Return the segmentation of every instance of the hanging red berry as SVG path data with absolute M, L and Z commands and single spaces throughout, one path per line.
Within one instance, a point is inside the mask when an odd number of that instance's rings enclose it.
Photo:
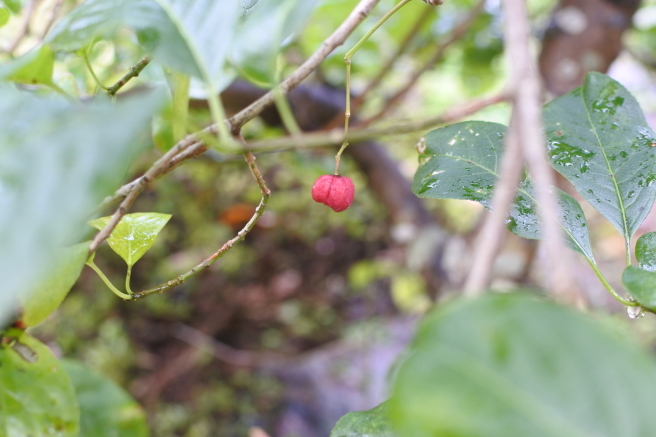
M 340 212 L 345 210 L 353 203 L 355 189 L 352 180 L 348 177 L 337 175 L 323 175 L 317 179 L 312 188 L 312 197 L 316 202 L 325 204 L 331 208 L 336 212 Z

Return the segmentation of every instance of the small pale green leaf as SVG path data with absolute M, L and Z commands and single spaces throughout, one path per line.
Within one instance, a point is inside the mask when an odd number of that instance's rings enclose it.
M 588 316 L 525 293 L 488 294 L 481 298 L 460 301 L 435 310 L 424 319 L 407 360 L 399 370 L 390 402 L 390 416 L 401 436 L 532 437 L 640 437 L 652 435 L 655 421 L 652 407 L 656 402 L 656 363 L 650 354 Z
M 388 406 L 386 402 L 372 409 L 365 411 L 352 412 L 347 414 L 340 419 L 331 433 L 329 437 L 401 437 L 394 432 L 390 421 L 388 417 Z
M 628 248 L 629 241 L 650 210 L 656 198 L 656 168 L 653 164 L 656 160 L 656 135 L 649 126 L 635 98 L 618 82 L 600 73 L 590 73 L 586 78 L 584 85 L 545 105 L 544 114 L 549 151 L 554 168 L 569 180 L 583 197 L 616 227 L 624 235 Z
M 641 236 L 637 241 L 635 249 L 636 258 L 640 267 L 645 270 L 653 272 L 656 272 L 656 232 L 650 232 Z
M 4 337 L 10 343 L 0 346 L 0 435 L 10 437 L 44 437 L 49 436 L 78 437 L 79 413 L 75 392 L 68 375 L 62 368 L 60 363 L 45 345 L 21 331 L 12 329 L 5 332 Z
M 45 278 L 32 292 L 21 294 L 20 299 L 23 312 L 22 321 L 27 326 L 35 326 L 42 321 L 61 304 L 68 293 L 77 280 L 85 264 L 88 255 L 89 241 L 62 250 L 56 255 L 57 265 L 54 271 Z
M 94 372 L 82 363 L 71 360 L 64 360 L 62 364 L 64 369 L 68 374 L 74 386 L 80 408 L 80 436 L 117 437 L 146 437 L 150 436 L 147 425 L 145 413 L 141 407 L 131 396 L 109 379 Z
M 622 282 L 630 294 L 640 305 L 653 311 L 656 311 L 656 272 L 645 270 L 639 267 L 633 266 L 628 266 L 624 271 L 622 277 Z
M 476 201 L 490 209 L 493 191 L 496 183 L 504 144 L 505 126 L 495 123 L 472 121 L 459 123 L 431 131 L 420 145 L 419 167 L 415 175 L 412 189 L 419 197 L 460 199 Z M 569 247 L 585 256 L 590 262 L 594 263 L 586 220 L 578 202 L 560 190 L 554 189 L 558 192 L 560 206 L 559 219 Z M 531 180 L 527 178 L 521 184 L 516 201 L 510 214 L 509 229 L 516 234 L 526 238 L 540 238 L 540 224 Z
M 152 247 L 159 233 L 170 219 L 172 215 L 157 213 L 135 213 L 125 215 L 118 224 L 108 239 L 108 243 L 113 250 L 125 260 L 130 268 Z M 97 229 L 102 230 L 109 222 L 112 217 L 103 217 L 91 221 L 89 224 Z
M 193 75 L 201 75 L 185 42 L 169 17 L 155 0 L 88 0 L 76 8 L 59 22 L 45 39 L 58 51 L 75 51 L 90 44 L 96 38 L 112 38 L 119 29 L 126 27 L 137 32 L 139 40 L 146 50 L 152 53 L 155 60 L 176 70 Z
M 105 197 L 115 191 L 131 160 L 147 143 L 147 137 L 143 136 L 153 113 L 161 105 L 161 95 L 146 91 L 118 101 L 70 102 L 56 97 L 42 98 L 24 90 L 20 91 L 11 85 L 0 83 L 0 275 L 2 282 L 0 289 L 0 323 L 19 305 L 14 301 L 21 294 L 34 289 L 55 267 L 60 249 L 78 241 L 83 236 L 89 212 Z
M 0 28 L 7 24 L 9 22 L 11 14 L 10 13 L 9 9 L 4 7 L 0 7 Z
M 0 79 L 12 81 L 25 84 L 48 84 L 52 83 L 52 76 L 54 68 L 54 55 L 52 50 L 49 46 L 45 45 L 31 51 L 17 59 L 0 66 Z

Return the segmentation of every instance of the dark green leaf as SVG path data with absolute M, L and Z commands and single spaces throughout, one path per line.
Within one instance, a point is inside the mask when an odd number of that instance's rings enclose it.
M 9 345 L 0 345 L 0 435 L 11 437 L 42 437 L 49 436 L 74 437 L 78 436 L 79 414 L 74 388 L 68 376 L 61 366 L 59 362 L 45 345 L 19 330 L 10 330 L 4 333 L 5 339 L 10 341 Z
M 575 186 L 579 193 L 620 231 L 628 242 L 650 210 L 656 198 L 656 169 L 653 164 L 656 159 L 656 136 L 647 123 L 637 101 L 621 84 L 600 73 L 590 73 L 586 78 L 584 85 L 546 105 L 544 112 L 549 151 L 553 166 Z
M 495 123 L 473 121 L 454 124 L 446 127 L 434 130 L 427 134 L 420 148 L 420 165 L 415 175 L 412 189 L 419 197 L 438 198 L 448 198 L 477 201 L 489 209 L 495 184 L 498 178 L 498 171 L 503 150 L 506 127 Z M 560 207 L 559 218 L 569 247 L 584 255 L 590 262 L 594 263 L 586 221 L 580 206 L 574 199 L 557 189 Z M 540 238 L 540 223 L 537 213 L 537 207 L 530 180 L 525 178 L 520 187 L 517 199 L 510 214 L 509 229 L 518 235 L 528 238 Z
M 391 419 L 399 426 L 399 435 L 411 436 L 524 437 L 639 437 L 651 435 L 654 425 L 653 405 L 656 401 L 656 363 L 649 354 L 587 316 L 530 295 L 514 294 L 489 294 L 480 299 L 461 301 L 436 310 L 425 318 L 415 341 L 410 358 L 401 366 L 390 402 Z
M 260 0 L 258 4 L 250 8 L 248 13 L 242 20 L 237 30 L 239 37 L 232 46 L 231 53 L 231 61 L 246 77 L 260 84 L 271 86 L 275 83 L 276 65 L 277 57 L 282 43 L 302 26 L 309 18 L 317 2 L 316 0 Z M 262 35 L 268 35 L 264 39 Z
M 637 241 L 635 251 L 637 260 L 640 267 L 645 270 L 653 272 L 656 272 L 656 232 L 650 232 L 641 236 Z
M 155 241 L 157 236 L 172 216 L 168 214 L 152 213 L 136 213 L 134 214 L 128 214 L 124 216 L 113 231 L 108 239 L 108 243 L 113 250 L 124 259 L 127 264 L 131 267 L 151 248 Z M 88 223 L 101 231 L 109 222 L 112 217 L 102 217 Z
M 135 30 L 139 36 L 139 40 L 157 61 L 179 71 L 193 75 L 200 75 L 190 51 L 184 40 L 164 10 L 159 6 L 155 0 L 88 0 L 65 17 L 55 26 L 46 39 L 56 51 L 75 51 L 88 45 L 96 38 L 105 38 L 112 37 L 118 29 L 125 27 Z
M 54 271 L 46 276 L 33 291 L 19 295 L 23 312 L 22 321 L 27 326 L 35 326 L 42 321 L 61 304 L 68 293 L 77 280 L 84 266 L 88 255 L 89 243 L 85 242 L 58 252 L 55 257 L 57 264 Z
M 80 436 L 87 437 L 149 437 L 149 433 L 144 412 L 140 405 L 132 399 L 128 393 L 107 378 L 97 374 L 81 363 L 71 360 L 64 360 L 62 364 L 64 369 L 68 374 L 75 388 L 80 409 Z
M 392 426 L 388 416 L 388 406 L 386 402 L 372 409 L 367 411 L 352 412 L 347 414 L 340 419 L 331 433 L 329 437 L 397 437 L 398 435 L 392 430 Z
M 640 305 L 653 311 L 656 311 L 656 272 L 647 270 L 634 266 L 628 266 L 624 271 L 622 277 L 622 282 L 630 294 Z
M 85 232 L 85 223 L 89 212 L 105 197 L 116 189 L 133 155 L 145 145 L 145 141 L 137 142 L 138 136 L 148 125 L 151 115 L 161 103 L 160 95 L 148 92 L 134 97 L 122 99 L 116 104 L 107 102 L 74 103 L 53 98 L 38 98 L 27 93 L 22 93 L 7 85 L 0 85 L 0 277 L 4 278 L 0 292 L 0 323 L 15 307 L 11 300 L 36 286 L 55 266 L 60 249 L 78 241 Z
M 51 84 L 54 65 L 54 54 L 49 46 L 45 45 L 33 50 L 17 59 L 0 66 L 0 79 L 8 80 L 25 84 Z

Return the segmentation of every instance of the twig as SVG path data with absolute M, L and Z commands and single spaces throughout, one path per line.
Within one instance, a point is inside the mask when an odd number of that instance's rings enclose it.
M 149 63 L 150 59 L 144 56 L 139 62 L 134 65 L 130 67 L 130 71 L 127 73 L 115 84 L 107 89 L 107 93 L 112 96 L 115 96 L 118 91 L 133 78 L 138 77 L 141 72 Z
M 448 48 L 455 42 L 459 40 L 470 28 L 475 20 L 482 11 L 486 0 L 481 0 L 473 9 L 469 15 L 452 31 L 446 40 L 440 43 L 431 58 L 420 68 L 413 73 L 408 80 L 405 85 L 389 98 L 385 102 L 381 110 L 373 116 L 365 120 L 361 120 L 358 124 L 363 126 L 367 126 L 374 122 L 379 120 L 389 113 L 392 108 L 396 107 L 398 102 L 403 99 L 414 86 L 421 76 L 439 62 Z
M 255 163 L 255 156 L 250 152 L 244 153 L 245 159 L 249 166 L 253 176 L 256 180 L 262 194 L 261 200 L 253 215 L 247 224 L 238 232 L 236 236 L 227 242 L 217 251 L 198 265 L 187 272 L 175 278 L 157 286 L 132 295 L 132 300 L 139 299 L 154 294 L 161 293 L 183 283 L 190 278 L 196 275 L 210 266 L 220 258 L 238 242 L 244 239 L 254 226 L 266 209 L 271 192 L 267 187 L 260 172 Z M 240 138 L 243 143 L 243 138 Z
M 508 60 L 512 60 L 511 65 L 511 84 L 515 86 L 515 110 L 518 116 L 517 131 L 529 171 L 534 181 L 539 215 L 542 221 L 544 240 L 548 261 L 547 269 L 549 273 L 546 287 L 556 296 L 570 303 L 575 303 L 579 298 L 578 288 L 571 271 L 571 254 L 563 245 L 562 233 L 557 214 L 559 207 L 556 197 L 550 188 L 554 185 L 553 171 L 547 161 L 541 111 L 541 84 L 537 67 L 531 55 L 530 46 L 530 27 L 528 14 L 524 0 L 504 0 L 503 5 L 506 16 L 504 29 Z
M 5 51 L 11 55 L 17 49 L 23 38 L 29 34 L 31 20 L 33 16 L 36 9 L 37 0 L 31 0 L 28 4 L 26 8 L 24 20 L 21 25 L 21 27 L 13 41 L 9 45 Z
M 350 131 L 348 137 L 349 141 L 357 142 L 387 135 L 404 134 L 420 131 L 431 127 L 456 121 L 472 114 L 488 106 L 505 101 L 504 93 L 474 100 L 455 106 L 438 116 L 412 121 L 408 121 L 395 123 L 391 126 L 376 128 L 355 128 Z M 297 144 L 302 144 L 303 148 L 314 148 L 331 146 L 341 144 L 344 138 L 342 129 L 334 129 L 327 132 L 320 132 L 300 135 L 298 138 L 286 137 L 253 142 L 249 144 L 249 149 L 254 152 L 277 151 L 298 148 Z M 199 141 L 188 146 L 166 160 L 166 165 L 159 168 L 151 182 L 172 170 L 187 160 L 199 156 L 209 149 L 205 143 Z M 143 176 L 117 189 L 115 193 L 104 200 L 98 209 L 106 206 L 127 196 L 140 185 Z
M 492 207 L 491 212 L 486 218 L 480 233 L 477 238 L 474 253 L 472 259 L 472 267 L 467 278 L 464 288 L 464 296 L 473 297 L 478 296 L 488 287 L 495 259 L 501 247 L 506 235 L 505 226 L 505 220 L 516 193 L 523 169 L 523 161 L 521 144 L 515 126 L 519 121 L 515 112 L 505 139 L 505 148 L 499 171 L 501 176 L 496 183 L 492 201 Z

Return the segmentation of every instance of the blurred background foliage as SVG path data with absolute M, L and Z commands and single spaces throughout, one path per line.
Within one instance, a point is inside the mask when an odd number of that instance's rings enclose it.
M 410 262 L 411 248 L 397 235 L 388 211 L 369 188 L 366 176 L 351 158 L 344 159 L 342 173 L 351 177 L 357 187 L 356 200 L 349 210 L 338 215 L 311 201 L 309 193 L 315 179 L 333 169 L 333 148 L 258 154 L 258 163 L 272 193 L 268 210 L 253 231 L 212 268 L 166 294 L 131 303 L 118 300 L 88 268 L 61 308 L 33 332 L 60 356 L 78 359 L 123 386 L 145 407 L 154 437 L 244 436 L 256 425 L 279 437 L 326 435 L 338 417 L 350 410 L 371 408 L 384 399 L 389 368 L 411 334 L 414 321 L 437 298 L 446 299 L 456 291 L 447 285 L 438 291 Z M 172 278 L 194 266 L 230 238 L 248 221 L 261 195 L 244 161 L 210 151 L 148 187 L 131 210 L 135 212 L 155 211 L 174 215 L 155 245 L 133 270 L 132 289 L 144 289 Z M 506 81 L 499 1 L 490 0 L 462 37 L 447 47 L 437 65 L 422 75 L 414 88 L 377 123 L 383 125 L 440 113 L 467 99 L 500 91 Z M 414 1 L 389 20 L 355 56 L 352 71 L 354 96 L 364 89 L 424 15 L 415 37 L 356 114 L 362 120 L 378 113 L 397 89 L 434 54 L 435 42 L 443 40 L 474 7 L 474 0 L 448 0 L 437 9 Z M 635 15 L 635 27 L 625 35 L 626 48 L 610 71 L 634 93 L 652 122 L 656 111 L 653 67 L 656 63 L 656 0 L 648 0 Z M 482 212 L 476 203 L 433 199 L 422 204 L 448 236 L 443 263 L 451 284 L 457 284 L 469 269 L 467 258 Z M 321 0 L 301 33 L 287 43 L 278 63 L 284 78 L 306 59 L 352 10 L 355 0 Z M 87 53 L 97 75 L 105 86 L 114 83 L 143 55 L 134 33 L 123 29 L 109 39 L 97 41 Z M 535 282 L 543 275 L 535 245 L 512 236 L 496 263 L 494 287 L 501 289 Z M 651 346 L 656 338 L 656 324 L 650 316 L 630 325 L 616 309 L 581 263 L 582 277 L 591 277 L 587 300 L 610 325 L 631 331 Z M 343 54 L 394 4 L 394 0 L 383 0 L 356 32 L 322 64 L 310 81 L 341 89 L 345 82 Z M 597 257 L 618 284 L 622 265 L 623 240 L 608 223 L 586 207 Z M 57 53 L 54 82 L 73 95 L 93 95 L 98 89 L 81 56 Z M 404 135 L 379 139 L 406 178 L 411 179 L 417 165 L 414 147 L 419 135 Z M 136 160 L 124 182 L 137 178 L 172 142 L 164 113 L 154 124 L 155 146 Z M 0 31 L 0 48 L 9 45 L 21 26 L 30 2 L 4 1 L 14 14 Z M 556 0 L 529 0 L 537 51 Z M 117 285 L 122 282 L 126 269 L 120 258 L 103 245 L 95 261 Z M 81 1 L 37 1 L 32 27 L 42 28 L 54 6 L 61 17 Z M 166 71 L 154 61 L 126 89 L 166 84 Z M 280 137 L 284 132 L 256 118 L 242 129 L 246 140 Z M 486 108 L 469 118 L 508 123 L 508 107 L 504 104 Z M 191 107 L 189 132 L 209 123 L 208 111 Z M 32 49 L 38 38 L 27 36 L 11 55 L 0 53 L 0 62 Z M 655 217 L 648 217 L 642 231 L 654 230 Z M 365 349 L 353 354 L 352 344 Z M 330 398 L 343 402 L 326 406 Z

